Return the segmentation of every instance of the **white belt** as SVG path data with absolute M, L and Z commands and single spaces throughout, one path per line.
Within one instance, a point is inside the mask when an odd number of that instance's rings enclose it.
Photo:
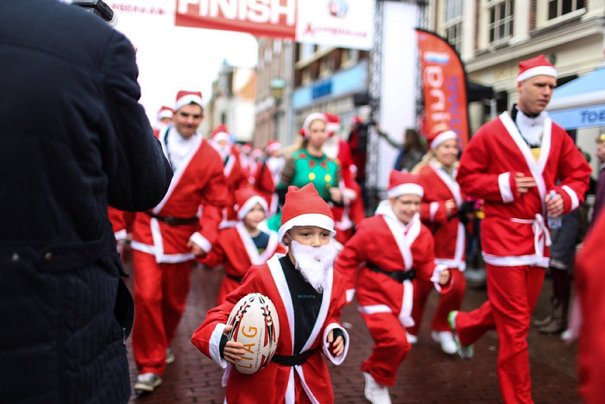
M 510 221 L 517 223 L 531 224 L 534 235 L 534 245 L 536 254 L 539 258 L 544 257 L 544 246 L 550 246 L 552 243 L 550 236 L 550 232 L 545 223 L 544 218 L 541 214 L 536 214 L 534 220 L 528 219 L 511 218 Z

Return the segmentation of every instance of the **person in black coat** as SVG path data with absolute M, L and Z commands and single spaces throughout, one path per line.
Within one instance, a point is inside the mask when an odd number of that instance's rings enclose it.
M 143 210 L 153 207 L 161 200 L 169 185 L 172 174 L 141 105 L 134 48 L 129 41 L 100 18 L 77 7 L 50 0 L 0 0 L 0 189 L 0 383 L 0 401 L 14 403 L 126 403 L 130 394 L 128 366 L 124 341 L 129 332 L 132 318 L 132 300 L 120 277 L 123 273 L 107 212 L 108 204 L 123 210 Z

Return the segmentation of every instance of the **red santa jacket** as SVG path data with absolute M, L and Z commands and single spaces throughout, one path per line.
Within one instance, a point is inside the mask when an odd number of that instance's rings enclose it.
M 289 367 L 270 362 L 267 367 L 252 375 L 244 375 L 234 370 L 228 371 L 226 393 L 226 402 L 239 404 L 258 403 L 261 396 L 264 403 L 283 403 L 294 404 L 295 390 L 295 378 L 298 378 L 311 402 L 318 403 L 334 403 L 332 386 L 327 366 L 321 356 L 321 352 L 335 364 L 340 364 L 346 356 L 350 339 L 345 329 L 338 324 L 341 309 L 345 303 L 344 286 L 341 276 L 330 270 L 327 287 L 324 291 L 320 311 L 314 328 L 302 351 L 315 350 L 303 365 Z M 280 335 L 276 351 L 277 355 L 293 355 L 294 312 L 287 282 L 278 257 L 274 256 L 265 265 L 250 267 L 241 286 L 229 295 L 223 304 L 209 311 L 204 322 L 193 334 L 192 343 L 203 353 L 224 368 L 228 364 L 220 356 L 219 345 L 227 319 L 233 307 L 241 298 L 249 293 L 258 292 L 270 298 L 277 310 L 280 327 Z M 336 328 L 341 329 L 345 334 L 345 351 L 338 357 L 332 357 L 325 342 L 329 332 Z
M 229 227 L 234 226 L 237 222 L 237 215 L 234 208 L 235 202 L 235 191 L 241 188 L 250 186 L 248 179 L 242 168 L 239 153 L 236 148 L 232 146 L 231 151 L 225 158 L 223 170 L 226 182 L 228 192 L 227 193 L 226 207 L 221 225 L 221 227 Z
M 338 256 L 334 268 L 345 276 L 347 287 L 347 300 L 351 301 L 353 294 L 353 287 L 355 287 L 360 312 L 368 314 L 387 312 L 396 314 L 404 326 L 409 327 L 414 325 L 411 315 L 413 299 L 413 281 L 407 280 L 401 283 L 369 268 L 373 266 L 389 272 L 415 269 L 416 277 L 425 281 L 433 281 L 442 267 L 434 263 L 434 242 L 430 231 L 421 223 L 418 214 L 406 227 L 396 217 L 386 200 L 379 207 L 376 216 L 365 219 L 359 225 L 356 233 L 346 244 Z M 436 284 L 437 291 L 442 291 L 438 284 Z
M 445 204 L 446 200 L 454 200 L 458 209 L 462 206 L 464 199 L 459 186 L 454 179 L 450 176 L 435 162 L 431 162 L 427 165 L 422 167 L 419 173 L 424 189 L 423 201 L 421 207 L 421 219 L 432 232 L 435 244 L 435 262 L 453 268 L 464 270 L 465 266 L 464 254 L 465 248 L 465 230 L 457 215 L 457 208 L 448 219 Z
M 218 304 L 222 303 L 228 294 L 237 288 L 240 284 L 248 269 L 253 265 L 262 265 L 276 253 L 286 254 L 287 250 L 279 242 L 276 232 L 270 232 L 268 245 L 265 250 L 260 255 L 251 236 L 246 229 L 243 223 L 239 222 L 235 227 L 227 228 L 220 231 L 218 239 L 211 252 L 200 261 L 206 266 L 213 267 L 224 263 L 224 270 L 225 276 L 222 281 L 221 287 L 217 299 Z
M 127 238 L 128 233 L 131 229 L 134 218 L 134 213 L 124 211 L 108 206 L 108 217 L 111 223 L 114 232 L 114 236 L 118 242 Z
M 463 152 L 457 177 L 457 181 L 466 194 L 484 200 L 485 218 L 482 222 L 481 241 L 485 261 L 493 265 L 505 266 L 534 265 L 548 267 L 549 248 L 549 237 L 545 222 L 545 196 L 553 189 L 563 197 L 565 212 L 576 209 L 583 201 L 591 169 L 564 129 L 545 118 L 540 155 L 537 162 L 507 111 L 498 118 L 482 126 L 473 137 Z M 524 194 L 518 193 L 514 178 L 517 172 L 533 177 L 538 185 Z
M 600 215 L 596 223 L 589 233 L 579 254 L 576 263 L 576 289 L 580 304 L 582 321 L 578 351 L 578 367 L 580 386 L 580 391 L 585 403 L 592 404 L 603 403 L 603 387 L 605 383 L 605 296 L 602 289 L 605 282 L 605 271 L 603 265 L 605 261 L 605 250 L 602 245 L 605 238 L 605 215 Z
M 168 191 L 160 203 L 151 210 L 151 214 L 161 217 L 188 218 L 199 217 L 198 222 L 173 226 L 144 212 L 136 214 L 133 230 L 133 239 L 132 248 L 155 255 L 157 262 L 173 263 L 186 261 L 195 258 L 187 245 L 190 239 L 208 252 L 210 252 L 218 234 L 218 225 L 221 220 L 227 192 L 221 159 L 216 151 L 198 134 L 196 145 L 176 169 Z

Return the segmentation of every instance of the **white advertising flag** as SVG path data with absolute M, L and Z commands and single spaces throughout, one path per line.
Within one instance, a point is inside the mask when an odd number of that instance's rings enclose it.
M 304 43 L 309 43 L 348 48 L 367 50 L 372 48 L 374 24 L 374 0 L 299 0 L 297 6 L 296 41 Z

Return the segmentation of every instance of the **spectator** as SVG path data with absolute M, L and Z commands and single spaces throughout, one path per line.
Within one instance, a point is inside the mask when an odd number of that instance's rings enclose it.
M 132 298 L 120 278 L 123 274 L 112 228 L 107 216 L 108 203 L 121 210 L 145 210 L 157 204 L 168 188 L 172 174 L 141 105 L 134 49 L 128 39 L 97 16 L 78 7 L 46 0 L 0 1 L 0 86 L 2 93 L 0 100 L 0 170 L 2 178 L 0 244 L 0 401 L 10 403 L 126 403 L 131 395 L 125 343 L 132 323 Z

